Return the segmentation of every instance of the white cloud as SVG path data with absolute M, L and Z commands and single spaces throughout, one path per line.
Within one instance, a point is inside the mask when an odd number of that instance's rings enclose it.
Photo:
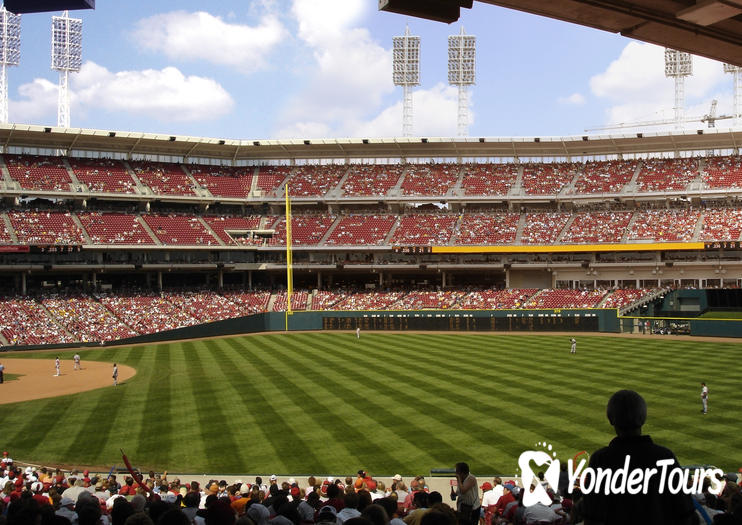
M 592 77 L 590 81 L 591 92 L 597 97 L 608 100 L 611 104 L 606 111 L 606 119 L 608 123 L 623 123 L 669 119 L 674 118 L 674 103 L 675 95 L 674 80 L 664 76 L 664 48 L 650 44 L 630 42 L 623 50 L 620 56 L 609 65 L 605 71 Z M 721 63 L 701 57 L 693 56 L 694 75 L 685 79 L 686 116 L 693 116 L 706 114 L 712 98 L 718 98 L 720 103 L 719 110 L 722 111 L 722 100 L 726 106 L 727 96 L 725 92 L 719 92 L 720 84 L 726 80 L 731 88 L 730 78 L 725 79 Z M 659 131 L 664 127 L 652 127 L 651 130 Z M 692 128 L 698 124 L 687 124 Z M 698 112 L 700 108 L 705 108 L 702 113 Z M 673 129 L 666 125 L 664 129 Z
M 195 12 L 176 11 L 168 13 L 160 14 L 138 21 L 132 36 L 142 48 L 161 53 L 172 59 L 204 61 L 236 67 L 247 73 L 253 72 L 264 67 L 268 54 L 279 44 L 287 32 L 276 16 L 269 14 L 262 16 L 258 25 L 252 26 L 225 22 L 221 18 L 205 12 Z
M 320 121 L 301 121 L 287 125 L 278 131 L 277 136 L 284 138 L 317 138 L 330 136 L 364 138 L 391 137 L 402 136 L 402 102 L 400 101 L 390 106 L 383 108 L 376 114 L 366 119 L 357 119 L 336 123 L 332 126 Z M 428 90 L 420 89 L 413 91 L 413 136 L 449 137 L 457 136 L 458 93 L 457 88 L 440 83 Z
M 296 20 L 298 28 L 297 35 L 310 50 L 313 62 L 306 70 L 299 90 L 286 103 L 278 122 L 276 136 L 283 137 L 293 136 L 300 131 L 327 129 L 332 134 L 346 134 L 350 123 L 363 121 L 371 118 L 381 110 L 384 96 L 392 92 L 394 88 L 391 78 L 392 65 L 391 52 L 374 41 L 367 29 L 354 27 L 369 7 L 364 0 L 326 0 L 319 2 L 312 0 L 294 0 L 291 11 Z
M 568 105 L 585 105 L 586 101 L 585 97 L 580 93 L 576 92 L 566 97 L 562 97 L 558 98 L 558 103 Z
M 208 78 L 184 75 L 177 68 L 167 67 L 161 70 L 152 70 L 111 72 L 104 67 L 89 61 L 84 64 L 79 73 L 71 75 L 70 83 L 73 123 L 76 112 L 78 116 L 98 110 L 116 113 L 143 115 L 163 121 L 202 121 L 214 119 L 228 113 L 234 105 L 232 98 L 216 81 Z M 56 113 L 57 95 L 57 86 L 44 79 L 37 79 L 30 83 L 22 85 L 19 90 L 22 100 L 11 102 L 11 120 L 18 122 L 37 122 L 43 118 L 50 119 Z
M 56 124 L 56 118 L 58 95 L 58 86 L 46 79 L 38 78 L 31 82 L 22 85 L 17 89 L 21 99 L 9 99 L 9 121 L 16 123 L 39 123 Z

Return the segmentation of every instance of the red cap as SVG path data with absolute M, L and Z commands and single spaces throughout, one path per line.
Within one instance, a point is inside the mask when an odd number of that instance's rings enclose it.
M 486 492 L 487 491 L 492 490 L 493 487 L 491 483 L 487 482 L 486 482 L 482 484 L 481 489 Z
M 6 451 L 4 451 L 3 454 L 3 456 L 8 456 L 9 453 Z

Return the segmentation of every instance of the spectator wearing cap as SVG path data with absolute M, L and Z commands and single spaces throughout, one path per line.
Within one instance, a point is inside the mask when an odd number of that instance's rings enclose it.
M 495 477 L 493 480 L 492 487 L 491 489 L 483 493 L 482 502 L 482 507 L 486 508 L 492 505 L 496 505 L 497 502 L 504 492 L 504 488 L 500 477 Z M 483 486 L 487 484 L 485 483 Z
M 240 497 L 231 502 L 231 506 L 238 516 L 243 514 L 246 506 L 250 501 L 250 487 L 246 483 L 242 483 L 239 488 L 239 493 Z
M 68 519 L 72 525 L 76 525 L 78 522 L 78 515 L 74 510 L 75 502 L 72 498 L 66 497 L 62 497 L 60 503 L 60 507 L 55 511 L 55 515 L 63 517 Z
M 6 468 L 11 466 L 13 465 L 13 461 L 12 457 L 9 456 L 9 452 L 8 451 L 4 451 L 2 455 L 2 460 L 1 458 L 0 462 L 2 465 L 2 467 Z
M 337 518 L 337 511 L 335 507 L 330 505 L 326 505 L 319 509 L 315 522 L 319 525 L 341 525 Z
M 37 481 L 32 483 L 30 488 L 32 493 L 32 498 L 40 505 L 38 506 L 50 505 L 51 501 L 48 496 L 43 495 L 44 487 L 43 483 Z
M 515 487 L 512 483 L 508 482 L 503 485 L 504 492 L 495 505 L 495 516 L 501 516 L 503 515 L 508 504 L 515 502 L 516 499 L 514 493 Z

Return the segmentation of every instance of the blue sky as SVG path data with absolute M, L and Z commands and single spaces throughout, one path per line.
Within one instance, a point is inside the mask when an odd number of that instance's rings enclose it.
M 608 33 L 475 2 L 474 9 L 463 9 L 460 21 L 449 25 L 377 11 L 377 0 L 222 0 L 218 2 L 130 0 L 98 0 L 95 11 L 72 11 L 71 16 L 83 18 L 83 69 L 70 77 L 72 97 L 71 124 L 75 127 L 243 139 L 349 137 L 388 137 L 401 135 L 402 91 L 391 82 L 391 41 L 409 25 L 412 34 L 421 36 L 421 85 L 414 90 L 414 135 L 456 137 L 457 90 L 447 85 L 447 37 L 464 29 L 477 37 L 477 84 L 470 89 L 472 122 L 468 131 L 471 136 L 551 136 L 581 135 L 586 128 L 612 123 L 671 118 L 674 99 L 673 81 L 663 76 L 663 49 Z M 55 125 L 58 75 L 49 66 L 51 13 L 22 16 L 21 66 L 9 69 L 10 122 Z M 695 75 L 686 81 L 687 116 L 707 114 L 711 99 L 719 99 L 718 114 L 732 114 L 732 76 L 723 74 L 720 63 L 695 57 Z M 732 120 L 722 120 L 716 127 L 731 126 Z M 699 123 L 688 123 L 688 130 L 706 126 Z

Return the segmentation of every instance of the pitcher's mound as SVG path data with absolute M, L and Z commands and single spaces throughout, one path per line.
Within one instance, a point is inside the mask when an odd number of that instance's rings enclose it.
M 82 360 L 82 370 L 74 370 L 74 365 L 71 359 L 61 361 L 61 376 L 55 376 L 55 359 L 8 359 L 0 358 L 0 362 L 5 366 L 4 374 L 11 374 L 21 376 L 12 381 L 7 381 L 0 385 L 0 404 L 4 404 L 51 397 L 87 391 L 103 387 L 120 388 L 123 383 L 135 375 L 136 371 L 134 368 L 118 364 L 118 387 L 114 387 L 112 377 L 113 363 L 89 361 Z

